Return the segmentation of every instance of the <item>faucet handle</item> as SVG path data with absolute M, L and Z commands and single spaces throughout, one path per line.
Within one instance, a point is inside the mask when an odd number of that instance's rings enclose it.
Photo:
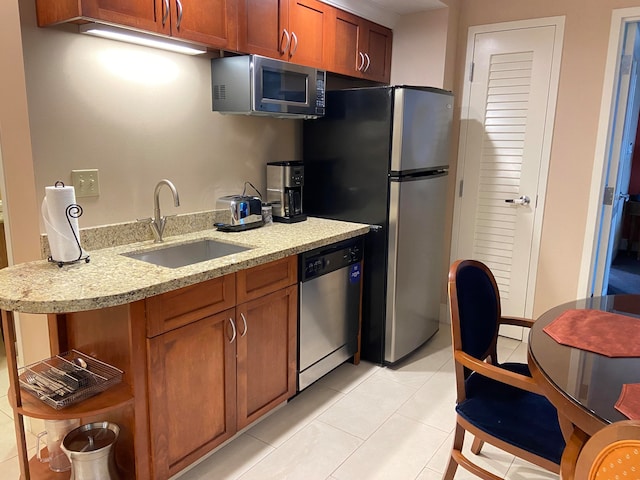
M 136 219 L 136 221 L 142 223 L 149 224 L 153 223 L 153 219 L 150 217 L 146 217 L 148 218 Z

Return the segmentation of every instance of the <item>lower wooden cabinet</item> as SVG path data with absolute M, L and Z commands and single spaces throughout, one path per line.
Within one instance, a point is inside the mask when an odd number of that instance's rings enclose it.
M 298 298 L 296 257 L 290 257 L 173 292 L 146 300 L 148 404 L 152 479 L 167 479 L 233 436 L 237 432 L 294 395 L 296 391 L 297 334 L 297 306 Z M 238 298 L 246 300 L 232 308 L 227 307 L 235 302 L 235 292 Z M 166 306 L 181 299 L 187 304 Z M 235 281 L 235 289 L 228 286 Z
M 148 360 L 150 433 L 153 473 L 153 478 L 167 478 L 185 467 L 236 433 L 236 343 L 231 341 L 228 332 L 234 313 L 232 309 L 205 318 L 148 340 Z
M 297 305 L 297 286 L 291 286 L 255 300 L 239 305 L 236 309 L 236 317 L 239 331 L 237 345 L 237 428 L 241 429 L 296 393 Z

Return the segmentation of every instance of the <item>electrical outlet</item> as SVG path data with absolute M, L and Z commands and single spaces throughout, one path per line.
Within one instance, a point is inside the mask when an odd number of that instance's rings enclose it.
M 98 171 L 97 169 L 85 169 L 81 170 L 71 170 L 71 177 L 72 183 L 75 189 L 75 194 L 76 198 L 81 197 L 99 196 L 100 192 L 99 184 Z

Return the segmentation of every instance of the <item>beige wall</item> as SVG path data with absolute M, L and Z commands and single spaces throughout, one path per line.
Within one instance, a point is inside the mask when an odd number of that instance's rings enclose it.
M 20 27 L 17 2 L 13 0 L 0 1 L 0 70 L 0 139 L 1 180 L 4 202 L 3 206 L 5 227 L 11 240 L 9 251 L 10 263 L 18 263 L 37 259 L 40 255 L 37 206 L 35 197 L 34 180 L 23 63 L 23 49 L 20 33 Z M 46 324 L 46 317 L 22 314 L 17 323 L 18 339 L 28 338 L 30 342 L 19 342 L 20 363 L 28 364 L 42 358 L 49 353 L 49 345 Z
M 534 316 L 539 315 L 554 305 L 573 299 L 580 295 L 577 291 L 593 162 L 612 9 L 640 5 L 639 0 L 537 0 L 533 2 L 515 2 L 511 0 L 461 0 L 455 91 L 459 103 L 462 90 L 467 31 L 470 26 L 525 19 L 564 15 L 566 19 L 556 117 L 553 138 L 534 307 Z
M 20 0 L 25 64 L 36 186 L 37 202 L 42 202 L 44 187 L 58 180 L 69 183 L 71 169 L 98 168 L 100 178 L 101 196 L 77 199 L 85 211 L 79 221 L 81 227 L 128 221 L 153 215 L 153 189 L 160 179 L 167 178 L 174 182 L 180 194 L 181 207 L 174 208 L 167 192 L 162 193 L 161 205 L 163 213 L 168 214 L 212 210 L 219 196 L 242 191 L 244 181 L 249 181 L 264 192 L 267 161 L 299 159 L 301 121 L 227 116 L 211 112 L 210 63 L 208 58 L 176 54 L 77 34 L 72 27 L 36 28 L 35 0 Z
M 447 50 L 448 8 L 443 8 L 415 14 L 402 16 L 394 28 L 392 57 L 391 84 L 421 85 L 443 88 L 444 84 L 445 59 Z

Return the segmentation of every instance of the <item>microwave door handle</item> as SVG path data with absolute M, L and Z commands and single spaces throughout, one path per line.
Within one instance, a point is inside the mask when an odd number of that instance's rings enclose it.
M 283 29 L 283 33 L 282 38 L 283 40 L 286 36 L 286 43 L 284 47 L 280 53 L 283 55 L 287 52 L 290 46 L 291 40 L 289 33 L 287 29 Z M 280 43 L 282 46 L 282 41 Z
M 292 42 L 293 44 L 292 49 L 290 53 L 290 57 L 293 57 L 295 54 L 297 50 L 298 46 L 298 40 L 296 34 L 293 32 L 291 32 Z

